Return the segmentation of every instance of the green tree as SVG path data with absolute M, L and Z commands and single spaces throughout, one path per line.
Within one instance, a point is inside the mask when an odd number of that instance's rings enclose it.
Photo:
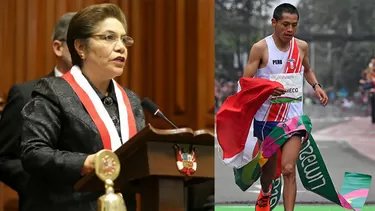
M 298 9 L 301 15 L 299 30 L 299 34 L 308 33 L 316 33 L 339 34 L 356 35 L 371 34 L 375 33 L 374 15 L 375 7 L 372 0 L 332 0 L 328 1 L 324 0 L 301 0 L 298 5 Z M 369 61 L 374 55 L 374 51 L 375 47 L 374 42 L 364 41 L 357 42 L 341 41 L 333 39 L 322 42 L 310 42 L 310 58 L 315 57 L 315 71 L 320 81 L 327 86 L 331 86 L 337 89 L 344 87 L 348 89 L 351 93 L 357 90 L 360 74 L 367 66 Z M 314 55 L 311 54 L 315 51 Z
M 243 69 L 240 65 L 236 70 L 234 67 L 233 58 L 235 53 L 239 59 L 242 52 L 249 52 L 249 51 L 252 44 L 260 39 L 264 34 L 264 21 L 268 19 L 267 13 L 271 7 L 270 3 L 274 2 L 276 0 L 215 0 L 215 41 L 216 75 L 225 76 L 230 79 L 236 80 L 238 76 L 236 72 Z

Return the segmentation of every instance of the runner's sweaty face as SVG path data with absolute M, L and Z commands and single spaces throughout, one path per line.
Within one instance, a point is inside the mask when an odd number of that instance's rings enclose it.
M 283 42 L 289 42 L 295 34 L 297 30 L 298 20 L 298 16 L 297 14 L 283 13 L 281 19 L 276 21 L 275 19 L 272 19 L 272 26 L 274 27 L 276 36 Z

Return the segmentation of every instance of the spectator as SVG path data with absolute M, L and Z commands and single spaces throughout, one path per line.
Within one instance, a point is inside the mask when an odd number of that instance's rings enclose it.
M 362 72 L 360 82 L 359 80 L 360 86 L 360 90 L 363 94 L 364 95 L 368 95 L 370 98 L 371 107 L 371 111 L 372 123 L 375 124 L 375 93 L 374 95 L 375 89 L 375 59 L 372 59 L 364 72 Z

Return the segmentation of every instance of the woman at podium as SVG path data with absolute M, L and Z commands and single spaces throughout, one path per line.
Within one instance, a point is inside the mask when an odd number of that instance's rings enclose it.
M 133 39 L 128 35 L 125 16 L 119 7 L 113 4 L 99 4 L 90 6 L 81 10 L 72 18 L 67 35 L 67 42 L 71 56 L 73 66 L 71 70 L 61 77 L 53 77 L 41 79 L 35 87 L 32 94 L 33 98 L 24 108 L 22 112 L 24 120 L 21 143 L 21 158 L 24 169 L 31 175 L 28 185 L 28 193 L 32 198 L 33 204 L 30 210 L 47 211 L 96 211 L 97 198 L 104 193 L 80 193 L 74 191 L 73 186 L 82 176 L 94 170 L 94 163 L 95 153 L 103 149 L 108 149 L 114 151 L 127 141 L 145 126 L 144 114 L 138 97 L 131 90 L 121 87 L 113 78 L 122 75 L 128 54 L 127 48 L 133 44 Z M 131 200 L 125 199 L 128 210 L 135 210 L 135 194 Z

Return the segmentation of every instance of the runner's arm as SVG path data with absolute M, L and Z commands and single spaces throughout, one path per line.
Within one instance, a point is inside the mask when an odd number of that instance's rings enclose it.
M 253 45 L 250 51 L 249 59 L 245 69 L 243 77 L 247 77 L 252 78 L 256 73 L 261 61 L 262 55 L 264 49 L 262 45 L 259 44 L 261 43 L 257 43 Z
M 309 60 L 308 45 L 305 41 L 301 41 L 301 48 L 304 53 L 304 57 L 302 63 L 302 64 L 304 67 L 304 76 L 307 82 L 311 85 L 318 83 L 318 82 L 314 73 L 311 68 Z
M 308 45 L 306 42 L 302 41 L 302 49 L 304 53 L 304 58 L 302 64 L 303 65 L 305 69 L 304 72 L 304 76 L 308 83 L 312 86 L 315 84 L 318 84 L 318 82 L 315 75 L 310 66 L 308 54 Z M 322 105 L 325 106 L 328 104 L 328 98 L 326 94 L 322 88 L 318 85 L 319 86 L 315 86 L 315 92 L 317 96 L 321 102 Z

